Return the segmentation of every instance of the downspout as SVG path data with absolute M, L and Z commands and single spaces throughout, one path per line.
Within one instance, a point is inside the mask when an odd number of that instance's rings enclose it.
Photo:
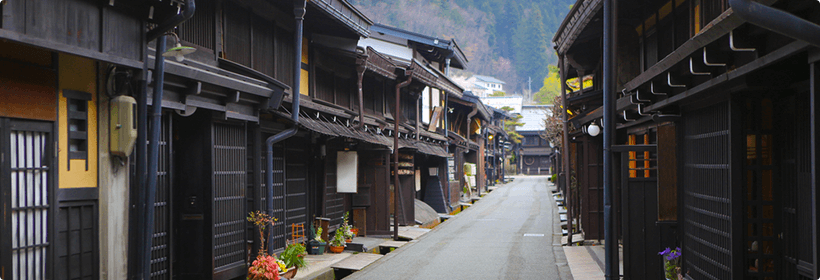
M 144 248 L 142 252 L 142 279 L 151 279 L 151 253 L 154 225 L 154 208 L 156 193 L 158 167 L 159 147 L 159 138 L 161 130 L 162 104 L 164 77 L 164 58 L 162 54 L 165 52 L 166 42 L 165 32 L 180 24 L 193 16 L 195 11 L 195 0 L 187 0 L 182 12 L 159 24 L 157 28 L 151 30 L 146 33 L 147 42 L 156 39 L 155 63 L 155 67 L 153 75 L 154 87 L 154 93 L 152 98 L 151 123 L 151 128 L 149 136 L 147 167 L 147 175 L 145 204 L 146 210 L 145 215 L 144 244 Z
M 400 107 L 400 89 L 407 86 L 412 82 L 414 72 L 413 69 L 409 69 L 410 73 L 407 80 L 396 85 L 395 90 L 395 112 L 394 117 L 393 148 L 393 165 L 394 201 L 394 217 L 393 221 L 394 227 L 393 239 L 398 241 L 398 218 L 399 190 L 400 192 L 399 183 L 398 165 L 399 163 L 399 123 L 401 114 Z
M 445 68 L 443 72 L 444 72 L 445 76 L 449 77 L 450 75 L 450 68 L 451 60 L 455 55 L 455 50 L 451 47 L 449 47 L 451 51 L 451 53 L 446 56 L 445 59 Z
M 294 0 L 294 13 L 296 22 L 295 41 L 295 52 L 294 75 L 292 97 L 291 119 L 294 123 L 292 127 L 273 135 L 266 139 L 266 184 L 267 188 L 266 201 L 269 216 L 273 214 L 273 145 L 279 142 L 291 137 L 297 133 L 300 108 L 300 96 L 301 66 L 303 31 L 303 23 L 306 10 L 306 0 Z M 272 240 L 274 236 L 274 231 L 269 229 L 268 240 Z M 273 248 L 269 245 L 267 249 L 269 254 L 273 255 Z
M 365 123 L 364 115 L 363 92 L 363 78 L 366 71 L 366 64 L 369 57 L 366 50 L 364 48 L 362 58 L 359 60 L 357 60 L 357 69 L 356 67 L 357 75 L 358 101 L 359 107 L 359 124 L 355 126 L 357 130 L 362 129 Z
M 614 120 L 615 112 L 615 71 L 616 25 L 616 0 L 604 0 L 603 5 L 603 87 L 603 153 L 604 223 L 605 251 L 605 280 L 616 280 L 620 276 L 618 264 L 618 245 L 615 230 L 613 210 L 614 193 L 613 164 L 613 154 L 611 148 L 614 142 L 615 124 Z M 579 77 L 581 84 L 583 78 Z
M 448 113 L 449 99 L 449 95 L 445 93 L 444 95 L 445 103 L 443 110 L 442 109 L 444 124 L 444 135 L 448 142 L 446 146 L 446 152 L 449 156 L 450 152 L 449 148 L 450 144 L 449 133 L 449 128 L 448 119 L 449 121 Z M 447 199 L 445 205 L 448 212 L 452 212 L 452 208 L 450 204 L 451 198 L 450 199 L 449 172 L 449 165 L 445 170 L 445 177 L 447 184 L 446 192 L 445 193 Z
M 416 105 L 416 140 L 419 141 L 421 140 L 420 131 L 421 131 L 420 122 L 421 124 L 420 115 L 421 106 L 420 103 L 422 102 L 423 90 L 419 94 L 417 98 Z
M 742 19 L 760 27 L 782 34 L 797 40 L 805 41 L 817 47 L 820 47 L 820 25 L 814 23 L 798 17 L 796 15 L 750 0 L 729 0 L 729 4 L 734 12 Z

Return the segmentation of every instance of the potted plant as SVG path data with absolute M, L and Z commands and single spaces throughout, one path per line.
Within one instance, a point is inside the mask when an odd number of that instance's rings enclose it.
M 313 231 L 313 225 L 311 225 L 311 230 L 314 234 L 314 238 L 309 241 L 308 244 L 309 248 L 308 253 L 314 255 L 322 255 L 325 250 L 326 242 L 321 238 L 322 234 L 322 227 L 317 227 Z
M 260 248 L 256 259 L 248 269 L 248 274 L 247 279 L 252 280 L 279 280 L 279 267 L 280 269 L 279 261 L 274 256 L 268 255 L 266 248 L 267 241 L 264 237 L 265 228 L 269 225 L 272 226 L 276 219 L 260 211 L 251 212 L 247 220 L 257 226 L 260 237 Z
M 679 261 L 681 256 L 681 250 L 678 246 L 674 251 L 667 247 L 666 249 L 658 253 L 660 255 L 664 257 L 664 272 L 666 280 L 679 280 L 683 279 L 681 274 L 681 270 Z
M 282 276 L 289 279 L 293 278 L 296 274 L 298 269 L 306 266 L 306 264 L 303 257 L 307 254 L 305 246 L 299 243 L 295 243 L 287 246 L 285 250 L 280 254 L 279 258 L 283 263 Z
M 343 251 L 346 244 L 345 239 L 344 233 L 344 229 L 340 228 L 336 230 L 336 231 L 333 238 L 331 240 L 329 245 L 331 252 L 337 253 L 341 253 Z
M 345 212 L 344 216 L 343 217 L 343 221 L 341 226 L 337 231 L 341 230 L 344 236 L 346 242 L 350 243 L 351 242 L 354 235 L 349 224 L 349 212 Z

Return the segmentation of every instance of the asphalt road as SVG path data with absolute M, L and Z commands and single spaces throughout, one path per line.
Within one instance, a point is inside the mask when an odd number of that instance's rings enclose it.
M 549 189 L 546 176 L 521 176 L 485 196 L 477 203 L 418 239 L 387 255 L 364 269 L 349 276 L 344 279 L 568 279 L 572 279 L 560 243 L 561 234 L 556 207 Z

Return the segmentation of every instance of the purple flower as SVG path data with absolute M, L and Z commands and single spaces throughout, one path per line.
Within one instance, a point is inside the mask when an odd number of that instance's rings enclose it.
M 676 248 L 676 250 L 672 250 L 670 254 L 666 255 L 666 259 L 670 261 L 675 259 L 681 256 L 680 248 Z
M 665 250 L 658 253 L 660 255 L 666 255 L 670 253 L 671 252 L 670 248 L 667 247 Z

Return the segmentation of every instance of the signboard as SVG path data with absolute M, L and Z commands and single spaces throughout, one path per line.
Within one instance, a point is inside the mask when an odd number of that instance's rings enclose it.
M 336 184 L 338 193 L 357 193 L 358 165 L 358 156 L 356 151 L 337 151 L 337 180 Z

